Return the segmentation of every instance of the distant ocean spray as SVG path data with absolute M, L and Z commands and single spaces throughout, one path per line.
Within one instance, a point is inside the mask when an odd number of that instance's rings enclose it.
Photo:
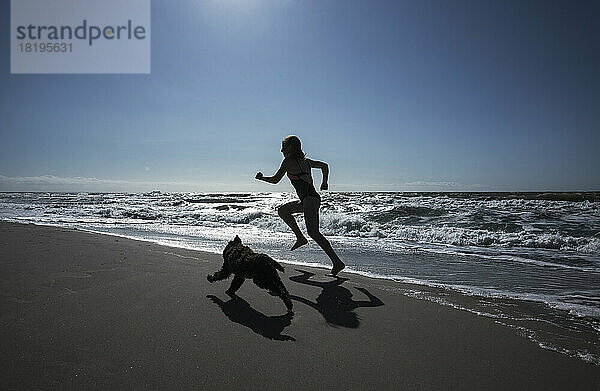
M 546 348 L 600 365 L 600 193 L 356 193 L 323 193 L 321 227 L 348 266 L 348 272 L 407 283 L 398 285 L 398 291 L 403 294 L 472 312 L 508 326 Z M 0 220 L 62 226 L 118 235 L 172 246 L 220 252 L 228 240 L 237 234 L 257 251 L 266 252 L 285 263 L 330 267 L 328 259 L 313 243 L 293 252 L 288 251 L 295 238 L 276 213 L 276 206 L 295 198 L 290 193 L 168 193 L 153 192 L 144 194 L 106 193 L 0 193 Z

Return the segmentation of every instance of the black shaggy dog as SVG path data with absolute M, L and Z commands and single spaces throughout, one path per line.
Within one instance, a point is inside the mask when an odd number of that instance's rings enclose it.
M 224 263 L 221 269 L 213 274 L 206 277 L 210 283 L 225 279 L 234 274 L 234 278 L 229 288 L 225 293 L 232 297 L 235 297 L 235 293 L 241 286 L 246 278 L 252 279 L 255 284 L 261 288 L 266 289 L 271 293 L 280 297 L 285 304 L 290 313 L 293 306 L 288 292 L 278 274 L 278 270 L 283 272 L 284 268 L 277 262 L 267 255 L 254 253 L 249 247 L 243 245 L 240 238 L 237 235 L 233 240 L 228 243 L 223 252 Z

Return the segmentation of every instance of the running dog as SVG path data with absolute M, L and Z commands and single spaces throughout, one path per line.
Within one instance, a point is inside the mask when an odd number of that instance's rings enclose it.
M 267 255 L 256 253 L 248 247 L 242 244 L 241 240 L 237 234 L 234 239 L 228 243 L 223 252 L 224 263 L 221 269 L 213 274 L 206 276 L 209 282 L 213 282 L 226 279 L 233 274 L 234 278 L 229 288 L 225 293 L 232 298 L 236 296 L 236 292 L 247 278 L 252 280 L 259 287 L 268 290 L 271 294 L 279 296 L 283 301 L 287 308 L 288 312 L 292 312 L 293 305 L 288 292 L 278 274 L 278 271 L 284 272 L 284 267 Z

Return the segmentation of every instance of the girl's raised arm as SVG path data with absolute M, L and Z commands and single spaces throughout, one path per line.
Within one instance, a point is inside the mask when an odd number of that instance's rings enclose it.
M 305 159 L 309 162 L 311 168 L 316 168 L 321 169 L 322 173 L 322 183 L 320 187 L 320 190 L 327 190 L 328 188 L 328 182 L 329 168 L 327 163 L 319 161 L 309 159 Z
M 269 177 L 265 176 L 263 176 L 262 172 L 258 172 L 255 177 L 255 179 L 262 180 L 269 183 L 275 184 L 279 183 L 283 176 L 285 175 L 286 171 L 287 163 L 287 159 L 284 159 L 281 164 L 280 168 L 278 170 L 274 175 Z

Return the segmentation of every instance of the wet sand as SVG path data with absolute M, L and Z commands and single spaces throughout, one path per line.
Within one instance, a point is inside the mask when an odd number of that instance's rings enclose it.
M 221 255 L 167 247 L 139 241 L 54 227 L 0 223 L 0 390 L 55 389 L 291 389 L 524 390 L 600 390 L 600 367 L 541 348 L 509 328 L 475 315 L 402 295 L 399 291 L 403 284 L 342 273 L 338 279 L 326 276 L 327 270 L 287 265 L 282 278 L 293 297 L 294 316 L 287 314 L 283 302 L 247 280 L 233 300 L 224 294 L 231 280 L 209 284 L 205 276 L 221 267 Z

